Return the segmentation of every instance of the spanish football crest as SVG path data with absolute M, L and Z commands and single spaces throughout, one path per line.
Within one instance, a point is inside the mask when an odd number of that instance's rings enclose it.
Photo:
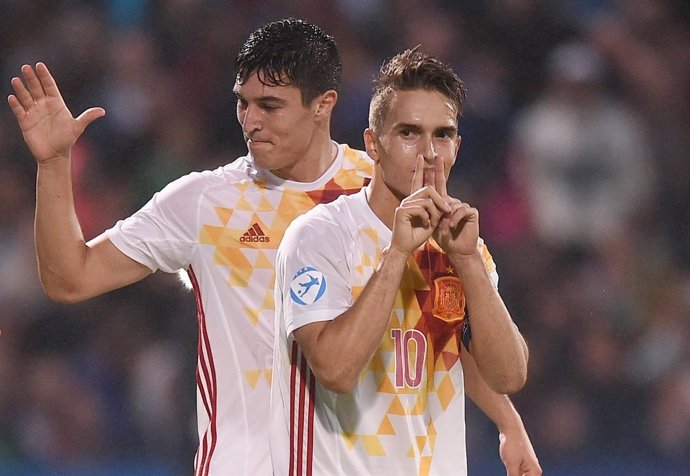
M 445 276 L 434 279 L 435 292 L 434 296 L 433 315 L 438 318 L 447 322 L 458 322 L 463 320 L 465 316 L 465 299 L 461 282 L 459 278 L 455 276 Z

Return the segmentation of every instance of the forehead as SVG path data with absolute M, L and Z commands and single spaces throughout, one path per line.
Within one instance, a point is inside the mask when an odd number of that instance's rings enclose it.
M 400 124 L 415 125 L 425 128 L 434 129 L 441 127 L 457 127 L 457 112 L 450 99 L 438 91 L 419 89 L 414 90 L 400 90 L 393 92 L 388 112 L 383 124 L 385 131 Z
M 235 82 L 233 89 L 234 93 L 238 94 L 247 100 L 255 100 L 269 98 L 276 98 L 291 102 L 296 101 L 301 102 L 301 92 L 298 87 L 291 85 L 284 85 L 274 86 L 265 84 L 260 81 L 256 72 L 253 72 L 243 83 Z

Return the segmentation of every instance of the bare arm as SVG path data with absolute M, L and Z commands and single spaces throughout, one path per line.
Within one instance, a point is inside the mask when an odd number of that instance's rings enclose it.
M 447 194 L 446 181 L 442 162 L 437 159 L 432 175 L 435 188 L 445 199 L 452 210 L 442 217 L 434 233 L 434 238 L 446 253 L 459 276 L 463 285 L 468 311 L 471 317 L 472 339 L 470 347 L 481 374 L 492 389 L 498 393 L 505 394 L 515 393 L 523 387 L 526 382 L 528 354 L 527 345 L 514 323 L 498 292 L 494 287 L 486 270 L 481 253 L 477 246 L 479 239 L 479 215 L 478 210 Z
M 525 429 L 521 418 L 508 396 L 495 393 L 484 381 L 471 354 L 463 348 L 461 355 L 461 361 L 463 368 L 466 394 L 498 428 L 499 434 L 499 452 L 506 469 L 508 476 L 541 475 L 542 471 L 528 435 Z
M 64 302 L 80 301 L 126 285 L 141 279 L 150 273 L 149 269 L 134 261 L 122 253 L 104 236 L 99 237 L 87 246 L 75 210 L 72 189 L 71 166 L 71 149 L 88 125 L 106 113 L 102 108 L 90 108 L 75 119 L 65 104 L 54 80 L 44 63 L 38 63 L 35 70 L 26 64 L 21 69 L 25 82 L 16 76 L 10 81 L 16 94 L 8 96 L 8 102 L 20 126 L 24 138 L 37 163 L 37 187 L 35 225 L 35 241 L 40 280 L 46 293 L 52 299 Z
M 493 285 L 487 272 L 481 254 L 475 247 L 475 251 L 470 254 L 449 255 L 449 259 L 455 268 L 463 284 L 468 311 L 471 321 L 472 337 L 470 349 L 482 375 L 493 390 L 499 393 L 511 394 L 520 390 L 526 384 L 528 352 L 526 343 L 514 323 L 498 292 Z
M 389 321 L 394 301 L 409 254 L 388 248 L 383 252 L 382 260 L 365 287 L 362 293 L 351 308 L 331 321 L 311 323 L 295 330 L 294 337 L 302 349 L 316 377 L 325 387 L 337 392 L 350 392 L 355 385 L 360 374 L 367 364 L 380 343 Z
M 410 196 L 403 200 L 395 212 L 391 243 L 384 251 L 379 265 L 367 283 L 362 293 L 352 307 L 331 321 L 312 323 L 295 330 L 294 337 L 302 349 L 317 379 L 326 387 L 336 392 L 348 392 L 354 387 L 360 374 L 365 368 L 382 339 L 390 318 L 394 302 L 407 261 L 412 252 L 430 237 L 443 211 L 450 211 L 439 194 L 431 187 L 423 187 L 423 177 L 424 159 L 420 156 L 417 163 Z

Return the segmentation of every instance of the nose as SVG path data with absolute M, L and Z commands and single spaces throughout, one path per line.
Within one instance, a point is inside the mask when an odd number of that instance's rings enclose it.
M 438 154 L 435 149 L 434 141 L 431 137 L 427 137 L 423 139 L 421 146 L 421 153 L 426 163 L 433 164 L 434 161 Z
M 239 114 L 240 118 L 240 122 L 242 126 L 243 133 L 248 136 L 262 129 L 262 125 L 259 108 L 249 103 L 244 111 Z

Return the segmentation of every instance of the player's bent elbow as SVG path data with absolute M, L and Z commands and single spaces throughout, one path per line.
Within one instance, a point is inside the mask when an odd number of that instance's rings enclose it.
M 356 387 L 357 379 L 355 376 L 354 378 L 339 372 L 334 372 L 330 373 L 324 372 L 314 372 L 317 379 L 322 386 L 331 391 L 337 393 L 342 394 L 351 392 Z
M 348 384 L 341 381 L 325 382 L 321 381 L 322 385 L 329 390 L 336 393 L 340 394 L 344 394 L 349 393 L 354 389 L 355 385 L 353 384 Z
M 496 393 L 508 395 L 514 394 L 520 391 L 525 386 L 527 378 L 527 373 L 526 369 L 514 369 L 510 372 L 495 376 L 491 379 L 487 379 L 487 383 Z
M 72 304 L 84 301 L 89 297 L 80 292 L 77 286 L 58 285 L 41 280 L 41 282 L 44 293 L 52 301 L 65 304 Z

